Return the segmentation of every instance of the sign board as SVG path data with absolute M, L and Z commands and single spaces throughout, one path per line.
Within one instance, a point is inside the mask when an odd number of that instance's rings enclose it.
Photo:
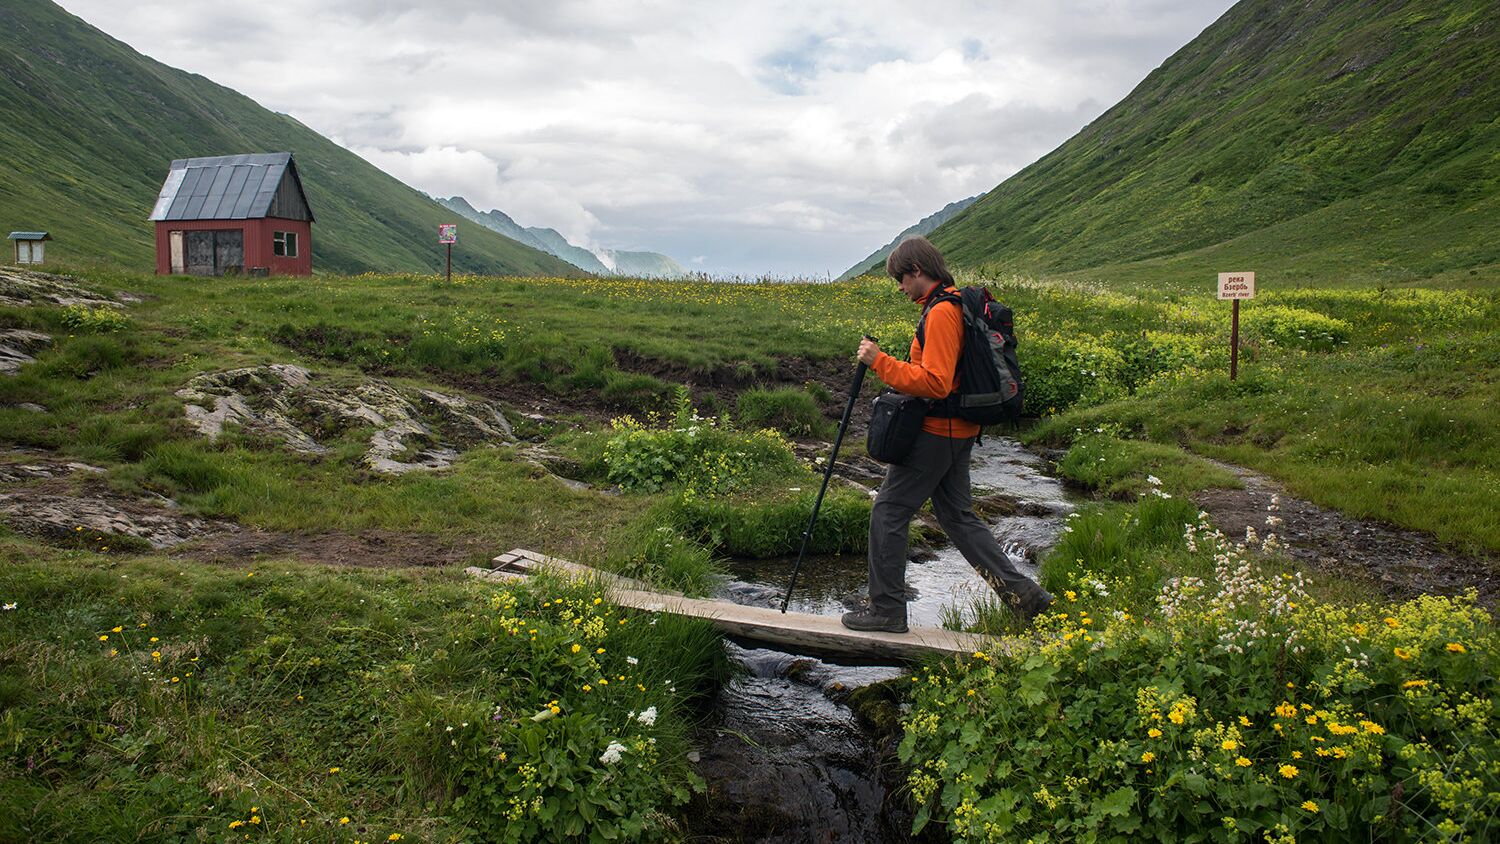
M 1218 278 L 1218 299 L 1223 300 L 1252 299 L 1255 295 L 1255 272 L 1240 272 L 1238 273 L 1219 273 Z
M 443 224 L 439 226 L 439 244 L 449 244 L 456 243 L 457 239 L 457 224 Z

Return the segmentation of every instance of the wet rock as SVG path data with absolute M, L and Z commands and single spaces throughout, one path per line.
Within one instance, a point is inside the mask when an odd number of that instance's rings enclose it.
M 347 387 L 294 365 L 279 364 L 199 374 L 176 394 L 186 402 L 185 413 L 202 435 L 215 439 L 229 423 L 282 441 L 288 448 L 302 453 L 323 454 L 329 450 L 319 440 L 354 429 L 373 428 L 363 463 L 373 471 L 388 474 L 444 469 L 457 459 L 461 447 L 514 442 L 513 430 L 502 412 L 492 404 L 424 389 L 412 391 L 412 397 L 387 382 L 372 378 Z
M 0 330 L 0 374 L 14 375 L 22 366 L 36 361 L 31 353 L 51 344 L 52 340 L 51 336 L 43 333 L 21 329 Z
M 56 306 L 83 305 L 90 307 L 119 307 L 118 303 L 104 298 L 77 285 L 71 277 L 9 267 L 0 267 L 0 305 L 16 307 L 27 307 L 37 305 L 52 305 Z

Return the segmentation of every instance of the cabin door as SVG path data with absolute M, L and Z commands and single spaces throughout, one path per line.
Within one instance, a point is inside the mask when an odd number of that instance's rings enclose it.
M 214 256 L 214 231 L 189 231 L 184 233 L 186 244 L 186 262 L 185 269 L 188 274 L 209 276 L 215 275 Z
M 187 274 L 212 276 L 227 273 L 239 273 L 243 271 L 243 230 L 191 231 L 183 233 L 186 241 L 186 270 Z
M 244 266 L 243 230 L 235 230 L 215 231 L 215 265 L 217 274 L 242 274 Z
M 182 274 L 186 272 L 184 232 L 180 231 L 170 231 L 169 236 L 170 266 L 170 274 Z

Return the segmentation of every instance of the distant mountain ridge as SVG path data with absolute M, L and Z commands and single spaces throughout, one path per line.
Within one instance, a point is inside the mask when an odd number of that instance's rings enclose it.
M 154 264 L 154 231 L 147 219 L 173 159 L 246 153 L 292 152 L 316 220 L 311 243 L 315 271 L 435 272 L 443 268 L 436 229 L 450 214 L 427 197 L 286 115 L 273 113 L 237 92 L 144 56 L 46 0 L 0 0 L 0 229 L 46 229 L 55 237 L 47 256 L 56 260 L 106 261 L 140 269 Z M 487 274 L 582 275 L 576 267 L 540 249 L 485 231 L 471 236 L 454 256 L 454 270 Z
M 953 202 L 904 230 L 888 243 L 851 267 L 836 279 L 842 281 L 867 273 L 883 273 L 886 258 L 901 242 L 909 237 L 920 235 L 925 236 L 974 203 L 981 195 L 977 195 Z
M 513 239 L 558 257 L 581 269 L 600 275 L 659 278 L 684 278 L 690 273 L 670 257 L 660 253 L 602 250 L 613 266 L 607 265 L 599 256 L 584 248 L 571 243 L 553 228 L 522 227 L 506 214 L 498 210 L 479 212 L 463 196 L 435 199 L 435 201 L 470 220 Z
M 1428 3 L 1243 0 L 1144 79 L 1127 97 L 1058 148 L 1002 183 L 930 235 L 952 263 L 1002 272 L 1085 272 L 1109 266 L 1108 275 L 1205 277 L 1214 269 L 1274 269 L 1289 278 L 1403 282 L 1500 263 L 1500 77 L 1493 58 L 1500 53 L 1500 19 L 1491 0 L 1439 0 Z

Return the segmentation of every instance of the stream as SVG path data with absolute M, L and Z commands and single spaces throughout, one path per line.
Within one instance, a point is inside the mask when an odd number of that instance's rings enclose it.
M 806 656 L 725 643 L 731 657 L 744 671 L 720 691 L 700 740 L 699 773 L 707 780 L 709 793 L 703 815 L 693 822 L 692 840 L 747 842 L 902 842 L 910 840 L 910 815 L 899 792 L 901 775 L 889 753 L 844 702 L 852 690 L 905 675 L 904 668 L 843 666 Z M 970 473 L 975 498 L 1007 498 L 1014 513 L 990 522 L 996 537 L 1019 568 L 1034 580 L 1037 562 L 1047 554 L 1072 508 L 1060 481 L 1043 473 L 1043 461 L 1007 438 L 989 437 L 974 452 Z M 992 590 L 955 549 L 948 545 L 907 564 L 908 620 L 912 626 L 940 626 L 956 613 L 969 622 L 976 602 L 993 598 Z M 863 603 L 868 570 L 864 555 L 810 557 L 804 561 L 790 610 L 834 616 Z M 779 607 L 795 558 L 731 561 L 731 578 L 720 589 L 720 597 L 742 604 Z

